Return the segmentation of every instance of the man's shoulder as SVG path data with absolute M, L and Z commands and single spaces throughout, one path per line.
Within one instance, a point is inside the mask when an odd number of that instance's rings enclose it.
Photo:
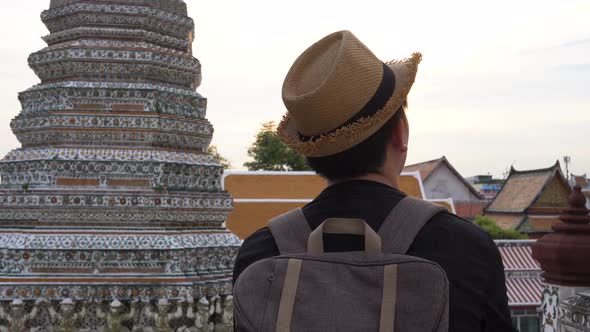
M 419 234 L 416 240 L 429 239 L 433 238 L 438 242 L 442 242 L 453 241 L 453 245 L 460 247 L 475 245 L 485 247 L 494 244 L 489 234 L 478 226 L 469 221 L 451 213 L 440 213 L 432 218 L 423 228 Z M 273 255 L 263 255 L 269 252 L 275 255 L 278 254 L 278 248 L 274 239 L 268 227 L 263 227 L 244 240 L 242 247 L 242 251 L 249 252 L 255 252 L 264 256 L 270 257 Z M 457 240 L 461 241 L 455 242 Z
M 250 265 L 259 260 L 272 257 L 279 255 L 279 251 L 275 241 L 269 229 L 265 227 L 254 233 L 245 239 L 239 251 L 234 267 L 234 282 L 241 273 Z
M 242 245 L 241 249 L 247 249 L 248 252 L 251 249 L 272 249 L 278 251 L 278 248 L 270 230 L 268 227 L 264 227 L 255 232 L 245 239 Z
M 451 232 L 458 236 L 463 236 L 467 239 L 473 240 L 478 242 L 481 241 L 486 241 L 490 240 L 489 234 L 483 229 L 472 222 L 467 220 L 452 213 L 444 212 L 438 214 L 432 218 L 432 220 L 425 225 L 425 228 L 435 232 Z
M 409 254 L 429 259 L 445 265 L 444 261 L 449 260 L 455 261 L 457 257 L 469 256 L 477 260 L 485 261 L 498 258 L 497 249 L 488 233 L 476 225 L 451 213 L 441 213 L 432 218 L 420 231 L 410 248 Z M 245 239 L 239 251 L 234 271 L 236 275 L 253 263 L 259 260 L 276 256 L 280 254 L 275 240 L 267 226 L 257 231 Z
M 411 249 L 422 251 L 426 250 L 431 251 L 435 250 L 441 253 L 447 253 L 452 256 L 456 254 L 478 256 L 481 258 L 495 256 L 497 249 L 490 235 L 484 230 L 475 224 L 454 214 L 445 212 L 437 215 L 430 220 L 422 229 L 416 238 Z

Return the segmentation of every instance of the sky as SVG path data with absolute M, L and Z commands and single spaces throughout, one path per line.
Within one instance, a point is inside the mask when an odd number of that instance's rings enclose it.
M 463 176 L 490 174 L 500 177 L 512 165 L 518 170 L 548 167 L 567 155 L 571 157 L 570 171 L 577 174 L 590 173 L 590 11 L 590 2 L 583 0 L 546 1 L 540 0 L 498 1 L 361 1 L 303 0 L 293 1 L 259 0 L 185 0 L 196 25 L 196 35 L 193 52 L 203 65 L 203 81 L 197 92 L 208 98 L 208 118 L 216 128 L 213 143 L 237 170 L 248 160 L 247 151 L 263 121 L 280 121 L 286 110 L 281 99 L 282 82 L 293 61 L 309 46 L 329 33 L 340 30 L 350 30 L 383 61 L 408 57 L 414 50 L 424 54 L 417 78 L 409 97 L 410 149 L 407 164 L 435 159 L 445 155 Z M 0 156 L 20 146 L 10 129 L 9 123 L 21 110 L 17 94 L 40 81 L 27 66 L 27 56 L 45 46 L 40 37 L 48 33 L 39 17 L 41 11 L 49 7 L 49 0 L 0 1 Z

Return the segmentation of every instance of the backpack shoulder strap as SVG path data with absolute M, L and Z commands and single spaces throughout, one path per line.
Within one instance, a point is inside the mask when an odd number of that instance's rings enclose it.
M 280 255 L 305 252 L 307 249 L 307 244 L 308 238 L 311 233 L 311 229 L 301 209 L 297 208 L 270 220 L 268 224 L 268 227 L 279 249 Z
M 435 204 L 411 197 L 406 197 L 399 202 L 392 210 L 382 224 L 378 232 L 382 239 L 383 244 L 382 249 L 384 253 L 405 254 L 424 225 L 434 216 L 439 213 L 446 211 L 444 208 Z

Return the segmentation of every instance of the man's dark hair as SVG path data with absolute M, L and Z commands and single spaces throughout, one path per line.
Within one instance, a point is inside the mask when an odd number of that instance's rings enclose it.
M 337 180 L 365 175 L 369 173 L 378 173 L 383 165 L 385 160 L 386 152 L 386 147 L 393 131 L 399 122 L 406 118 L 404 110 L 408 104 L 404 101 L 398 110 L 381 128 L 368 138 L 359 144 L 345 151 L 333 155 L 322 157 L 307 157 L 307 161 L 310 167 L 318 174 L 330 180 Z

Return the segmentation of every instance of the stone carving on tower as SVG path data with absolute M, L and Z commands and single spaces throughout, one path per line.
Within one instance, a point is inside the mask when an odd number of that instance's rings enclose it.
M 240 240 L 225 228 L 225 221 L 232 208 L 232 198 L 220 188 L 223 169 L 207 152 L 214 130 L 206 118 L 207 100 L 196 91 L 201 81 L 201 64 L 192 54 L 194 23 L 187 15 L 186 4 L 181 0 L 51 0 L 50 7 L 40 15 L 50 33 L 43 38 L 48 46 L 30 55 L 28 63 L 42 82 L 18 94 L 23 110 L 10 124 L 22 147 L 9 152 L 0 162 L 0 310 L 0 327 L 11 329 L 6 324 L 24 324 L 30 329 L 51 325 L 62 330 L 104 328 L 118 315 L 126 329 L 132 330 L 139 317 L 131 317 L 128 308 L 135 308 L 141 298 L 143 307 L 167 303 L 170 312 L 189 303 L 230 303 L 231 271 Z M 187 318 L 183 308 L 181 318 L 162 314 L 151 320 L 154 328 L 167 323 L 172 331 L 181 326 L 194 327 L 195 317 Z M 224 331 L 228 314 L 218 313 L 210 314 L 209 323 L 221 322 Z

